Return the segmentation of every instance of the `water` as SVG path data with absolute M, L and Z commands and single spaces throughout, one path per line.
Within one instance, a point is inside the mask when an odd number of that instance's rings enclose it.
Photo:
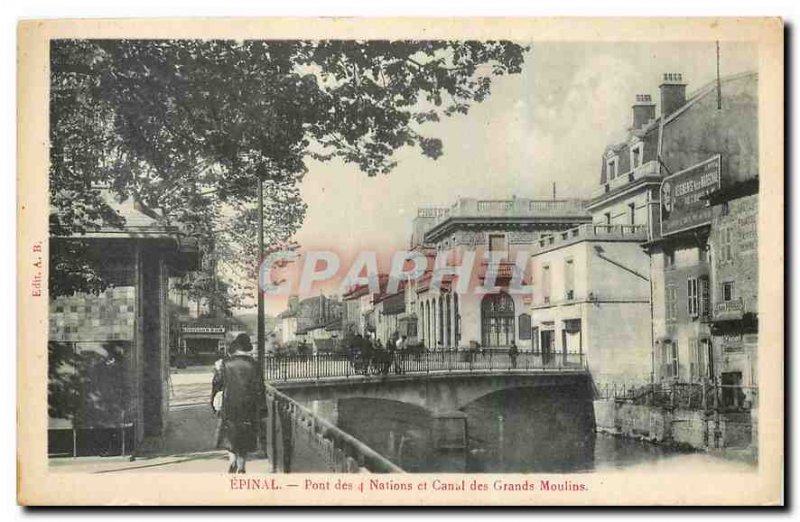
M 318 414 L 364 442 L 409 472 L 516 472 L 520 473 L 583 472 L 628 468 L 645 464 L 652 465 L 687 455 L 669 448 L 593 432 L 594 420 L 591 400 L 587 397 L 576 396 L 569 390 L 512 389 L 490 394 L 468 405 L 462 410 L 467 429 L 466 448 L 445 450 L 436 447 L 438 419 L 424 408 L 398 402 L 373 399 L 344 399 L 336 401 L 317 401 L 307 404 Z M 701 458 L 712 458 L 702 454 Z

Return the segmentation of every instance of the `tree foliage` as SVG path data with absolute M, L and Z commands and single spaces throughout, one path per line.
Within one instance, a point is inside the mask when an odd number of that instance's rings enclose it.
M 335 159 L 354 165 L 369 176 L 389 173 L 396 165 L 395 152 L 404 147 L 417 147 L 423 155 L 436 159 L 443 153 L 443 143 L 430 133 L 432 124 L 447 116 L 468 113 L 470 106 L 488 98 L 492 77 L 521 72 L 524 48 L 504 41 L 351 41 L 113 40 L 54 40 L 51 45 L 51 236 L 75 236 L 104 225 L 122 226 L 97 187 L 102 184 L 119 197 L 134 197 L 199 239 L 215 270 L 225 263 L 255 271 L 257 178 L 264 179 L 266 242 L 270 248 L 284 248 L 302 222 L 305 207 L 298 189 L 310 158 L 323 161 Z M 101 279 L 74 249 L 54 249 L 56 274 L 69 273 L 68 283 L 54 285 L 59 293 L 102 285 Z

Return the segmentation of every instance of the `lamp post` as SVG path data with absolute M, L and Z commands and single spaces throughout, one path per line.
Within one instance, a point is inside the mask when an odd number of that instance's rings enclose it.
M 260 279 L 261 271 L 261 264 L 264 259 L 264 229 L 263 206 L 263 177 L 259 172 L 258 181 L 258 264 L 257 289 L 257 355 L 258 365 L 263 376 L 265 368 L 265 338 L 264 297 Z

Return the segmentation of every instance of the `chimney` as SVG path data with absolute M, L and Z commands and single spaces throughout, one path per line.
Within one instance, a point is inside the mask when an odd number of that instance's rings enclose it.
M 655 118 L 655 103 L 653 102 L 650 94 L 637 94 L 635 103 L 632 106 L 632 130 L 636 130 L 639 129 Z
M 666 117 L 674 112 L 686 103 L 686 84 L 683 82 L 681 73 L 664 73 L 661 85 L 659 86 L 661 98 L 660 102 L 661 106 L 661 115 Z

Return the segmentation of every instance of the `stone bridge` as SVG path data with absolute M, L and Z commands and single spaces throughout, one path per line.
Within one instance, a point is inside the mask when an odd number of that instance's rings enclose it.
M 424 375 L 414 374 L 375 376 L 332 377 L 306 382 L 272 382 L 273 386 L 300 402 L 354 398 L 366 398 L 396 401 L 421 407 L 436 415 L 457 411 L 482 397 L 498 391 L 516 388 L 568 389 L 580 396 L 590 397 L 593 392 L 592 383 L 588 370 L 581 368 L 517 370 L 496 370 L 437 372 Z
M 433 419 L 433 438 L 435 446 L 440 449 L 462 449 L 467 447 L 467 416 L 462 410 L 471 403 L 494 393 L 514 389 L 537 388 L 546 393 L 571 396 L 588 401 L 594 396 L 594 384 L 582 358 L 575 360 L 561 360 L 542 359 L 541 354 L 525 354 L 512 359 L 506 354 L 500 356 L 448 357 L 426 355 L 420 358 L 401 360 L 399 364 L 379 365 L 373 372 L 363 365 L 351 365 L 349 361 L 338 358 L 305 359 L 300 361 L 274 361 L 267 365 L 267 376 L 271 386 L 300 403 L 346 399 L 367 399 L 393 401 L 424 409 Z

